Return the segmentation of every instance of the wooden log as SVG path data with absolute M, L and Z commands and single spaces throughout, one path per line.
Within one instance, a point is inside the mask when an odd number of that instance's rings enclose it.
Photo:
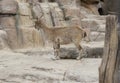
M 109 15 L 106 19 L 106 29 L 105 42 L 104 53 L 101 65 L 99 69 L 99 83 L 118 83 L 116 82 L 115 82 L 115 78 L 116 80 L 115 75 L 116 77 L 115 73 L 117 66 L 116 68 L 117 64 L 116 66 L 117 58 L 117 56 L 118 52 L 117 54 L 118 48 L 118 39 L 117 26 L 118 20 L 117 22 L 117 17 L 112 15 Z

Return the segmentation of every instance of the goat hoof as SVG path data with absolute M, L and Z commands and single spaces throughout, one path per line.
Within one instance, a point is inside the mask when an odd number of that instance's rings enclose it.
M 75 59 L 77 60 L 81 60 L 83 58 L 79 56 Z
M 56 60 L 60 60 L 60 57 L 56 57 Z
M 52 60 L 56 60 L 56 58 L 51 58 Z
M 53 60 L 60 60 L 60 57 L 55 57 L 53 58 L 51 59 Z

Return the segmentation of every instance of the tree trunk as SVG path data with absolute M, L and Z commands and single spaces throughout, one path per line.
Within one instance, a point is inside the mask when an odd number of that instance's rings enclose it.
M 117 79 L 119 75 L 118 74 L 119 58 L 118 54 L 119 56 L 118 50 L 119 52 L 118 39 L 117 24 L 118 23 L 117 18 L 116 16 L 110 15 L 106 18 L 106 29 L 105 42 L 104 53 L 101 65 L 99 71 L 99 83 L 116 83 L 120 83 L 120 81 L 118 82 L 118 79 Z

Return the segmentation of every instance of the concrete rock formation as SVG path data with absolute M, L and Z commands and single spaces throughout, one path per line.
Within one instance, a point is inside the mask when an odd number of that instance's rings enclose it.
M 102 59 L 97 59 L 100 57 L 102 57 L 104 43 L 105 27 L 105 20 L 106 16 L 100 16 L 98 10 L 99 6 L 98 5 L 99 0 L 0 0 L 0 83 L 98 83 L 98 68 Z M 62 60 L 56 60 L 54 61 L 50 58 L 53 58 L 54 52 L 52 48 L 51 47 L 51 42 L 46 39 L 48 39 L 45 35 L 43 30 L 39 30 L 35 29 L 35 23 L 36 17 L 40 17 L 41 13 L 45 13 L 41 19 L 44 23 L 51 27 L 56 26 L 60 27 L 61 26 L 71 26 L 78 25 L 85 29 L 91 30 L 89 35 L 91 41 L 87 43 L 83 40 L 81 43 L 82 47 L 85 48 L 87 55 L 86 57 L 79 61 L 73 60 L 74 59 L 79 55 L 74 46 L 75 45 L 69 44 L 67 46 L 62 45 L 60 50 L 61 52 L 60 58 L 62 58 Z M 92 59 L 94 58 L 98 58 L 96 59 Z M 40 5 L 35 5 L 38 4 Z M 37 48 L 40 47 L 42 48 Z
M 16 1 L 12 0 L 0 0 L 0 14 L 16 14 L 18 9 L 17 5 L 18 3 Z
M 49 43 L 44 37 L 44 35 L 43 31 L 38 31 L 33 28 L 35 28 L 34 24 L 35 25 L 34 21 L 36 18 L 37 15 L 38 17 L 42 11 L 40 10 L 39 6 L 35 6 L 35 3 L 37 3 L 41 5 L 44 14 L 43 18 L 42 18 L 45 23 L 50 26 L 60 26 L 75 25 L 79 25 L 85 28 L 91 29 L 91 31 L 90 35 L 91 41 L 102 41 L 104 40 L 105 22 L 105 18 L 104 16 L 100 16 L 98 13 L 97 6 L 96 6 L 99 1 L 100 0 L 88 0 L 87 2 L 83 0 L 79 1 L 81 0 L 0 0 L 0 29 L 5 31 L 7 33 L 8 37 L 8 43 L 9 47 L 13 49 L 18 48 L 36 47 L 43 46 L 45 43 L 46 40 Z M 37 12 L 34 14 L 33 11 Z M 94 10 L 95 12 L 91 11 Z M 84 5 L 82 4 L 83 2 L 84 4 Z M 37 44 L 35 43 L 36 41 L 37 43 Z M 96 11 L 97 13 L 95 13 Z M 36 16 L 34 15 L 36 14 Z

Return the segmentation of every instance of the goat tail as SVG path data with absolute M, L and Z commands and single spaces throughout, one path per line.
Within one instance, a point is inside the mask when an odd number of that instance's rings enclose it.
M 83 36 L 84 38 L 87 37 L 87 33 L 88 32 L 84 31 Z
M 88 29 L 84 28 L 83 31 L 84 29 L 83 34 L 83 38 L 85 38 L 85 41 L 90 42 L 91 41 L 90 36 L 90 29 Z

